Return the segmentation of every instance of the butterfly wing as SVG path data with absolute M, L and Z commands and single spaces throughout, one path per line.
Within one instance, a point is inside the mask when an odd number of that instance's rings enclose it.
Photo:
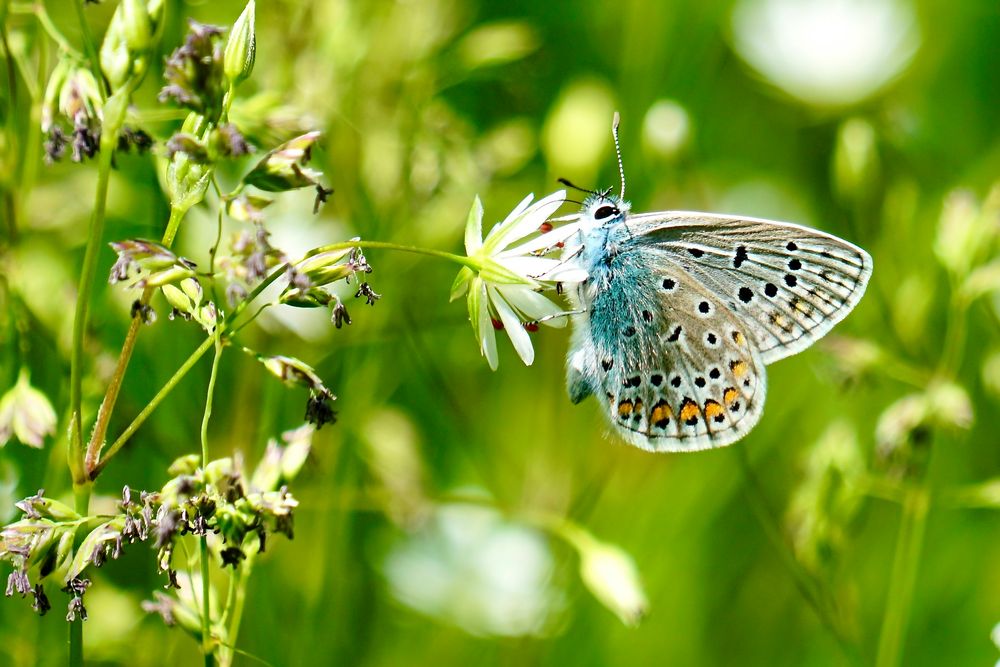
M 793 224 L 758 219 L 690 212 L 667 212 L 630 216 L 626 223 L 634 242 L 648 252 L 654 266 L 668 267 L 676 273 L 674 280 L 698 282 L 715 295 L 745 326 L 764 363 L 770 363 L 803 350 L 828 332 L 855 307 L 863 295 L 872 271 L 872 258 L 863 249 L 826 233 Z
M 604 404 L 613 426 L 626 441 L 650 451 L 690 451 L 727 445 L 743 437 L 756 423 L 763 408 L 766 384 L 763 362 L 745 328 L 724 301 L 698 281 L 675 281 L 679 266 L 663 259 L 663 252 L 647 245 L 632 244 L 590 268 L 591 277 L 580 290 L 579 299 L 586 312 L 576 316 L 568 373 L 570 396 L 575 402 L 594 392 Z

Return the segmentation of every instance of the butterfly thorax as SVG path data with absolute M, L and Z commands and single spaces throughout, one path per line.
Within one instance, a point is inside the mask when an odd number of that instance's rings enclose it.
M 597 194 L 590 197 L 584 202 L 580 216 L 580 252 L 579 263 L 588 271 L 589 279 L 580 288 L 578 292 L 579 301 L 584 307 L 591 302 L 596 291 L 607 288 L 614 275 L 630 268 L 623 265 L 621 254 L 632 237 L 625 222 L 631 205 L 617 196 L 606 194 Z

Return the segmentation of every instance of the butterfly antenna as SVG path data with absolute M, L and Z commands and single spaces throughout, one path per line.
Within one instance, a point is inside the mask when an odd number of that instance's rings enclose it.
M 613 122 L 612 131 L 619 169 L 621 185 L 621 199 L 624 200 L 625 190 L 625 178 L 621 153 L 619 139 L 618 130 L 620 122 L 620 115 L 618 111 L 615 111 L 613 117 Z
M 584 188 L 581 187 L 564 178 L 557 178 L 558 182 L 572 189 L 589 194 L 596 195 L 600 194 L 597 191 Z

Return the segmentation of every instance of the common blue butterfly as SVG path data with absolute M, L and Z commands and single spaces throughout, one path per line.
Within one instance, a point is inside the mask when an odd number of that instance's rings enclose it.
M 624 174 L 621 196 L 593 191 L 583 204 L 573 253 L 590 277 L 568 292 L 575 307 L 567 380 L 570 399 L 576 404 L 593 393 L 605 409 L 615 430 L 630 444 L 651 451 L 690 451 L 726 446 L 746 435 L 761 417 L 766 391 L 765 365 L 806 349 L 847 315 L 862 298 L 872 271 L 872 259 L 866 251 L 834 236 L 795 224 L 737 216 L 675 211 L 633 214 L 624 198 Z M 616 149 L 618 117 L 615 113 L 614 130 Z

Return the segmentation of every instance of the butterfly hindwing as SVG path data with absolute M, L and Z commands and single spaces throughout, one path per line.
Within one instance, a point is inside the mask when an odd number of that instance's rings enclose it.
M 720 299 L 745 325 L 747 333 L 759 349 L 764 363 L 769 363 L 801 351 L 824 335 L 851 311 L 862 297 L 872 270 L 872 259 L 864 250 L 831 235 L 794 224 L 730 216 L 684 212 L 666 212 L 630 216 L 625 223 L 633 235 L 634 242 L 651 251 L 657 265 L 668 266 L 679 273 L 679 279 L 697 281 Z
M 604 404 L 612 424 L 625 440 L 644 449 L 656 451 L 690 451 L 728 445 L 743 436 L 755 425 L 762 411 L 767 383 L 762 361 L 748 333 L 724 302 L 698 281 L 676 279 L 676 265 L 663 261 L 659 249 L 629 242 L 592 273 L 592 281 L 581 294 L 588 311 L 578 317 L 569 364 L 570 397 L 579 397 L 581 386 L 596 394 Z

